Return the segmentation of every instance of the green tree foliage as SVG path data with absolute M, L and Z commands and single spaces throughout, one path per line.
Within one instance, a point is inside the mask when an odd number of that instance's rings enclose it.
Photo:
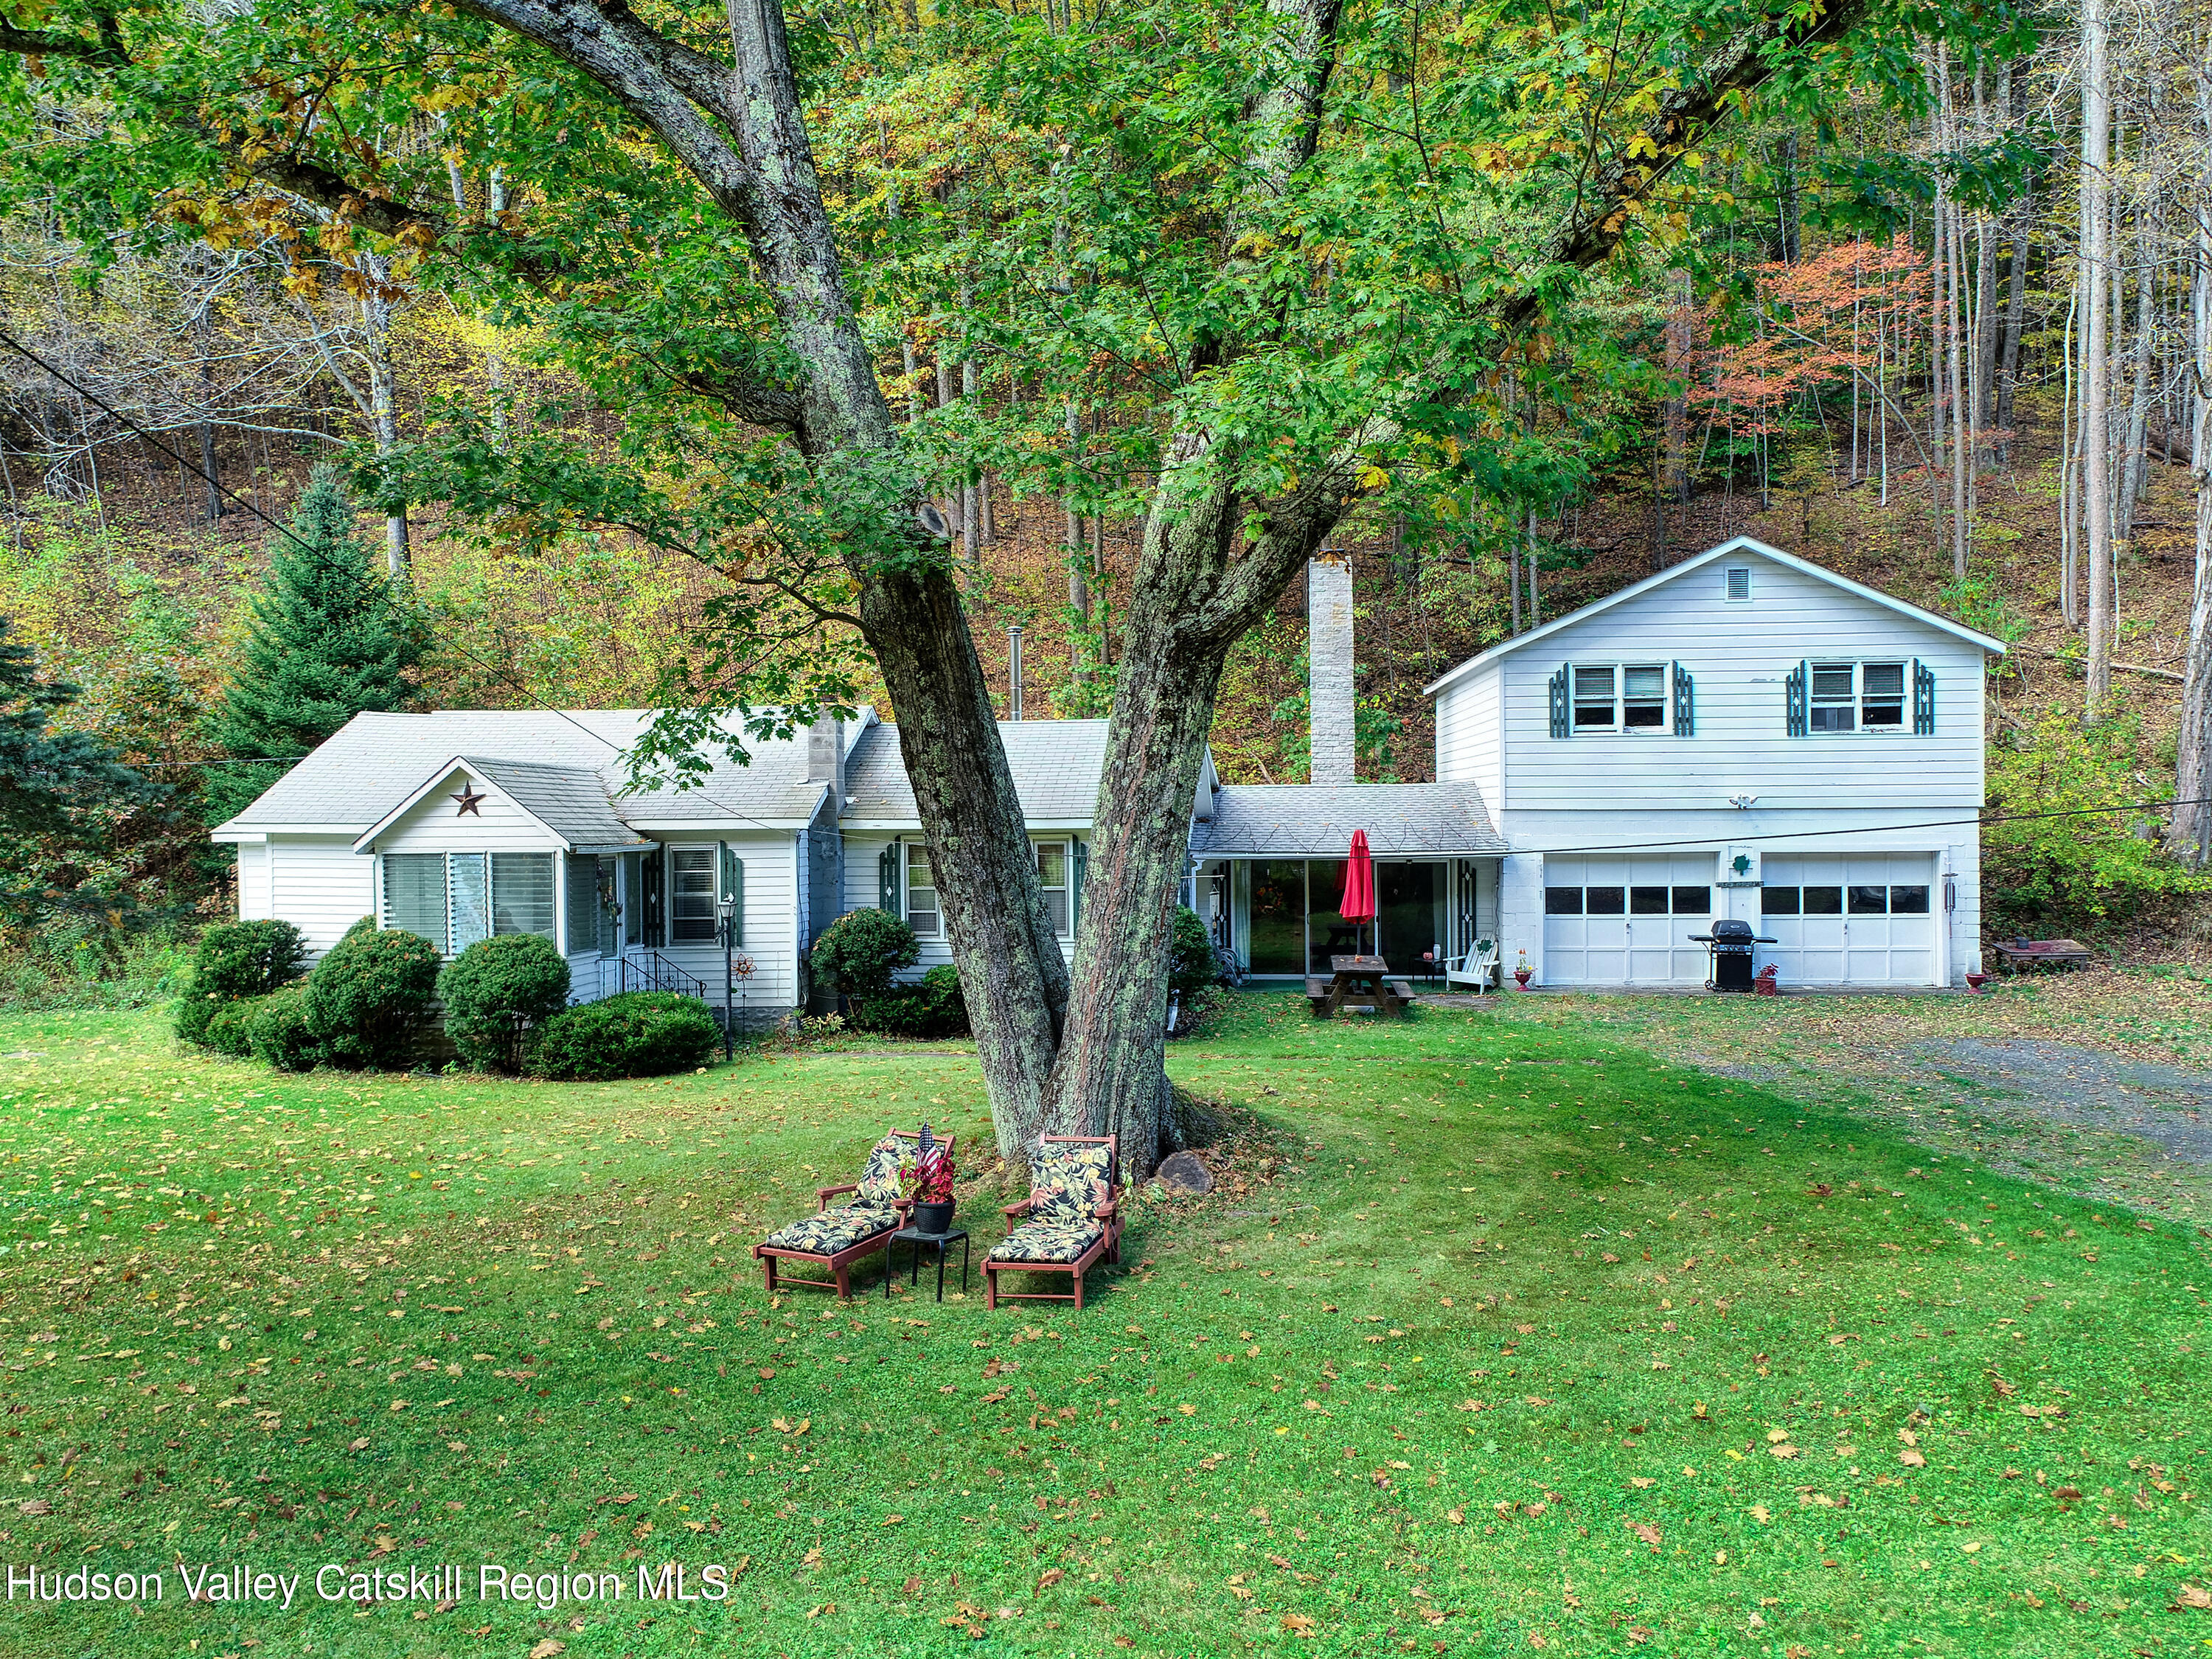
M 884 994 L 890 988 L 894 973 L 919 961 L 919 945 L 911 927 L 903 919 L 882 909 L 864 907 L 840 917 L 824 932 L 809 957 L 815 973 L 826 976 L 839 990 L 857 1003 Z
M 290 536 L 271 536 L 268 578 L 252 601 L 245 648 L 210 725 L 210 734 L 234 759 L 271 761 L 270 765 L 217 768 L 204 783 L 211 823 L 232 816 L 286 771 L 284 761 L 307 753 L 362 712 L 389 712 L 406 708 L 414 692 L 409 677 L 421 654 L 418 633 L 356 525 L 354 510 L 335 467 L 317 466 L 289 523 Z
M 21 921 L 69 894 L 47 888 L 35 878 L 57 842 L 83 849 L 106 838 L 118 813 L 154 796 L 156 786 L 116 759 L 109 747 L 92 734 L 56 728 L 52 720 L 79 696 L 76 685 L 40 678 L 36 653 L 12 635 L 9 619 L 0 616 L 0 921 Z
M 526 1065 L 531 1074 L 555 1080 L 598 1080 L 665 1074 L 704 1065 L 721 1042 L 720 1030 L 707 1006 L 696 1000 L 670 992 L 632 992 L 564 1009 L 546 1021 L 529 1043 Z
M 479 1071 L 520 1072 L 526 1032 L 558 1012 L 567 1002 L 571 983 L 570 966 L 550 939 L 534 934 L 508 934 L 482 939 L 470 945 L 440 974 L 437 991 L 445 1008 L 445 1026 L 465 1061 Z
M 441 967 L 440 953 L 432 943 L 405 930 L 380 930 L 372 917 L 357 921 L 323 959 L 307 981 L 303 1004 L 308 1022 L 331 1062 L 355 1068 L 400 1069 L 408 1062 L 417 1031 L 428 1017 Z
M 2143 787 L 2141 724 L 2133 715 L 2084 726 L 2072 711 L 2052 708 L 2031 729 L 1991 746 L 1988 765 L 1989 802 L 1994 815 L 2064 814 L 2001 817 L 1983 831 L 1983 889 L 1989 924 L 1996 930 L 2074 930 L 2125 918 L 2171 896 L 2212 891 L 2212 873 L 2194 872 L 2164 853 L 2158 837 L 2161 817 L 2154 808 L 2094 810 L 2160 793 Z

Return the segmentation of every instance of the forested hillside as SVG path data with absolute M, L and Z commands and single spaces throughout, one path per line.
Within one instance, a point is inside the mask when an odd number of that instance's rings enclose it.
M 2205 415 L 2212 337 L 2212 15 L 2201 2 L 2031 9 L 1837 7 L 1810 27 L 1753 8 L 1376 7 L 1330 15 L 1319 70 L 1270 81 L 1263 46 L 1302 9 L 860 3 L 789 17 L 799 103 L 854 311 L 928 558 L 940 561 L 999 711 L 1018 625 L 1029 718 L 1107 713 L 1181 604 L 1147 587 L 1188 526 L 1234 568 L 1276 574 L 1224 637 L 1210 741 L 1230 781 L 1291 782 L 1304 775 L 1304 609 L 1278 504 L 1334 479 L 1297 533 L 1356 554 L 1363 776 L 1429 776 L 1428 679 L 1473 651 L 1736 532 L 1749 532 L 2012 641 L 1988 703 L 1994 811 L 2096 813 L 1996 824 L 1989 842 L 2002 925 L 2091 930 L 2136 954 L 2197 955 L 2200 851 L 2207 703 Z M 35 655 L 46 731 L 89 732 L 143 780 L 6 821 L 5 924 L 12 951 L 92 963 L 228 904 L 226 863 L 204 831 L 354 708 L 900 702 L 854 551 L 884 462 L 836 470 L 826 418 L 779 401 L 813 371 L 760 207 L 584 52 L 486 10 L 381 15 L 238 8 L 165 36 L 156 16 L 78 3 L 0 24 L 11 122 L 0 349 L 0 615 Z M 240 690 L 299 652 L 359 653 L 315 608 L 388 603 L 384 666 L 246 718 Z M 721 12 L 665 7 L 635 48 L 746 149 L 743 119 L 684 77 L 729 41 Z M 1177 494 L 1229 449 L 1218 501 Z

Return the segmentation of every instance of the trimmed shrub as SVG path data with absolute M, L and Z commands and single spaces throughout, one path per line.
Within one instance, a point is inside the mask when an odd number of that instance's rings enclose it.
M 841 916 L 826 929 L 811 952 L 810 961 L 816 974 L 825 975 L 854 1004 L 881 996 L 890 989 L 894 973 L 919 961 L 919 945 L 912 929 L 903 919 L 878 908 L 861 908 Z
M 297 977 L 306 957 L 306 943 L 299 929 L 288 921 L 264 920 L 216 925 L 204 931 L 194 952 L 190 988 L 175 1009 L 173 1024 L 179 1039 L 227 1052 L 244 1054 L 244 1049 L 222 1048 L 210 1036 L 210 1024 L 224 1004 L 264 997 Z
M 246 1021 L 246 1034 L 252 1055 L 278 1071 L 302 1073 L 313 1069 L 322 1056 L 322 1045 L 309 1020 L 305 1002 L 305 985 L 296 983 L 284 987 L 254 1003 L 242 1006 L 252 1010 Z
M 439 975 L 436 991 L 445 1007 L 445 1026 L 465 1063 L 476 1070 L 515 1073 L 521 1069 L 525 1030 L 541 1024 L 565 1006 L 571 985 L 570 967 L 551 940 L 537 934 L 510 934 L 485 939 L 470 945 Z
M 236 1000 L 208 1003 L 209 1011 L 198 1042 L 216 1053 L 242 1059 L 251 1057 L 250 1024 L 259 1006 L 257 1000 Z
M 854 1028 L 888 1036 L 917 1039 L 941 1039 L 967 1036 L 971 1029 L 957 969 L 947 964 L 930 969 L 917 983 L 890 985 L 885 991 L 854 1005 Z
M 424 1020 L 434 998 L 441 961 L 437 948 L 422 936 L 402 930 L 380 930 L 374 918 L 364 918 L 355 925 L 323 959 L 306 983 L 303 1005 L 310 1027 L 331 1063 L 359 1068 L 399 1069 L 406 1065 L 417 1028 Z
M 560 1081 L 597 1080 L 658 1075 L 695 1068 L 705 1063 L 722 1041 L 720 1030 L 704 1002 L 674 992 L 630 992 L 563 1009 L 543 1023 L 526 1046 L 526 1067 L 533 1075 Z
M 203 933 L 194 954 L 194 988 L 230 998 L 258 998 L 299 977 L 307 952 L 301 930 L 287 921 L 259 920 L 212 926 Z
M 1187 998 L 1203 987 L 1217 982 L 1222 975 L 1213 940 L 1202 919 L 1188 907 L 1177 907 L 1172 918 L 1169 976 L 1170 988 Z

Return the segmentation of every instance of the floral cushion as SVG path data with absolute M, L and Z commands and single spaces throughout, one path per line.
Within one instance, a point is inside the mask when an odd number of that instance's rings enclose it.
M 902 1152 L 902 1143 L 896 1134 L 888 1134 L 869 1152 L 859 1181 L 859 1200 L 887 1205 L 900 1196 L 898 1173 Z
M 993 1262 L 1073 1262 L 1103 1238 L 1103 1228 L 1096 1221 L 1066 1221 L 1049 1218 L 1032 1220 L 1018 1227 L 991 1251 L 988 1260 Z
M 1110 1180 L 1111 1150 L 1104 1145 L 1046 1144 L 1033 1188 L 1033 1214 L 1037 1219 L 1088 1224 L 1095 1217 L 1097 1211 L 1112 1197 Z
M 862 1200 L 795 1221 L 765 1239 L 764 1247 L 830 1255 L 898 1225 L 898 1215 L 890 1204 Z

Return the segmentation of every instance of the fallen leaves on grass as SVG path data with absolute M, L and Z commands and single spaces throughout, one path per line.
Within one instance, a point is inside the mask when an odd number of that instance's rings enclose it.
M 1655 1553 L 1658 1552 L 1662 1540 L 1662 1531 L 1656 1525 L 1646 1522 L 1629 1521 L 1625 1523 L 1630 1531 L 1647 1544 Z
M 550 1659 L 565 1651 L 567 1644 L 560 1640 L 548 1638 L 537 1642 L 529 1650 L 528 1659 Z

